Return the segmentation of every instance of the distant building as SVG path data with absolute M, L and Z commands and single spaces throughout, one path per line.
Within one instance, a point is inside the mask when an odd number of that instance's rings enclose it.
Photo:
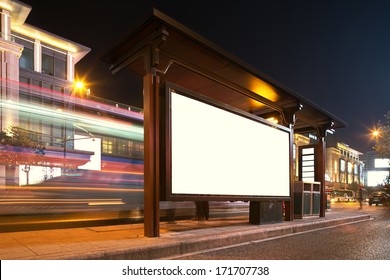
M 344 189 L 348 188 L 351 184 L 355 184 L 355 186 L 364 186 L 364 164 L 359 158 L 363 153 L 351 148 L 347 143 L 338 142 L 335 136 L 330 134 L 327 138 L 326 172 L 326 183 L 328 188 L 339 189 L 339 188 Z
M 390 175 L 390 158 L 384 158 L 376 153 L 375 151 L 369 151 L 360 156 L 360 160 L 366 165 L 364 170 L 365 174 L 365 185 L 368 187 L 374 187 L 383 186 L 386 184 L 386 180 Z
M 326 138 L 326 168 L 325 181 L 327 189 L 344 189 L 351 188 L 351 185 L 358 186 L 366 185 L 365 182 L 364 162 L 359 158 L 364 154 L 352 148 L 347 144 L 338 141 L 334 135 L 328 134 Z M 315 135 L 298 135 L 296 134 L 294 138 L 294 154 L 298 154 L 298 147 L 312 144 L 317 141 Z M 298 159 L 294 156 L 294 169 L 296 180 L 299 174 L 298 167 Z
M 91 50 L 89 48 L 25 23 L 32 7 L 19 1 L 0 0 L 1 17 L 0 50 L 1 54 L 0 67 L 0 132 L 11 126 L 19 127 L 25 130 L 44 146 L 40 161 L 32 160 L 36 151 L 23 149 L 23 153 L 29 156 L 15 158 L 14 163 L 0 161 L 0 186 L 34 184 L 50 178 L 62 175 L 69 170 L 84 169 L 106 171 L 143 172 L 143 115 L 141 110 L 127 105 L 95 97 L 86 89 L 78 89 L 74 88 L 75 78 L 75 65 Z M 16 148 L 0 152 L 17 155 L 21 149 Z

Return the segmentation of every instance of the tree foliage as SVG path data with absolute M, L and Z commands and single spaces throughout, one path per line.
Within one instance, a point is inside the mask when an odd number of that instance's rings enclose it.
M 374 149 L 379 155 L 384 157 L 385 158 L 390 158 L 390 109 L 379 122 L 378 120 L 377 127 L 377 129 L 379 133 L 376 140 L 377 140 Z
M 31 131 L 22 128 L 17 126 L 8 126 L 5 130 L 0 132 L 0 164 L 15 165 L 30 165 L 42 163 L 45 152 L 44 151 L 45 147 L 41 145 L 37 138 L 37 134 Z

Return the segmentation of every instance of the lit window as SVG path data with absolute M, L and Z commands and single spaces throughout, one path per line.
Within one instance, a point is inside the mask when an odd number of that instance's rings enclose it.
M 103 153 L 112 154 L 113 152 L 113 142 L 108 140 L 103 140 L 102 147 L 102 151 Z

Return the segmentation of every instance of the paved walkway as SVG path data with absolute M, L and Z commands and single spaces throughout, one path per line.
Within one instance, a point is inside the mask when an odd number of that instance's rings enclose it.
M 235 217 L 227 219 L 213 218 L 207 221 L 201 222 L 189 220 L 178 221 L 173 224 L 165 222 L 160 222 L 160 237 L 150 238 L 144 237 L 143 224 L 134 224 L 109 226 L 57 229 L 0 233 L 0 260 L 31 260 L 36 259 L 47 260 L 51 259 L 62 260 L 72 259 L 74 260 L 89 259 L 93 260 L 128 259 L 138 260 L 143 259 L 168 259 L 177 255 L 267 238 L 317 229 L 325 227 L 334 226 L 355 222 L 370 221 L 370 215 L 358 210 L 335 209 L 326 213 L 326 217 L 311 216 L 289 222 L 261 225 L 252 225 L 248 223 L 248 217 Z

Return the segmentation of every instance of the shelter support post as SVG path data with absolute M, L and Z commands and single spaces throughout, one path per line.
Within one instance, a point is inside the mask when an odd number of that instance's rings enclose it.
M 144 163 L 144 237 L 157 237 L 160 235 L 159 220 L 160 213 L 159 212 L 159 163 L 159 115 L 159 78 L 151 73 L 149 73 L 144 76 L 143 84 L 144 82 Z
M 283 110 L 283 115 L 284 125 L 289 126 L 290 130 L 291 130 L 290 137 L 290 145 L 289 149 L 290 157 L 289 155 L 290 161 L 290 199 L 289 201 L 285 201 L 285 213 L 284 220 L 289 221 L 293 221 L 294 219 L 294 185 L 293 187 L 294 181 L 293 175 L 294 173 L 294 167 L 293 169 L 294 164 L 293 153 L 294 131 L 294 125 L 296 121 L 296 112 L 300 111 L 303 107 L 300 103 L 296 106 L 286 110 Z
M 317 131 L 319 138 L 318 142 L 317 143 L 317 158 L 316 156 L 317 161 L 315 170 L 315 180 L 319 182 L 320 182 L 320 217 L 325 217 L 326 205 L 326 201 L 327 199 L 325 189 L 325 175 L 326 151 L 326 144 L 325 137 L 327 128 L 322 128 Z
M 144 50 L 144 64 L 145 70 L 143 78 L 144 128 L 144 237 L 160 237 L 160 181 L 161 177 L 160 154 L 160 149 L 165 148 L 160 146 L 160 123 L 161 115 L 159 91 L 160 87 L 160 78 L 156 74 L 156 66 L 158 66 L 160 59 L 160 47 L 166 41 L 168 33 L 163 28 L 157 31 L 158 35 Z
M 285 201 L 285 207 L 284 220 L 287 221 L 293 221 L 294 219 L 294 197 L 293 192 L 294 194 L 294 188 L 293 184 L 294 180 L 293 177 L 294 171 L 293 164 L 294 166 L 293 151 L 293 143 L 294 139 L 293 126 L 292 124 L 288 124 L 291 130 L 290 137 L 290 149 L 289 147 L 290 153 L 290 199 L 289 201 Z

